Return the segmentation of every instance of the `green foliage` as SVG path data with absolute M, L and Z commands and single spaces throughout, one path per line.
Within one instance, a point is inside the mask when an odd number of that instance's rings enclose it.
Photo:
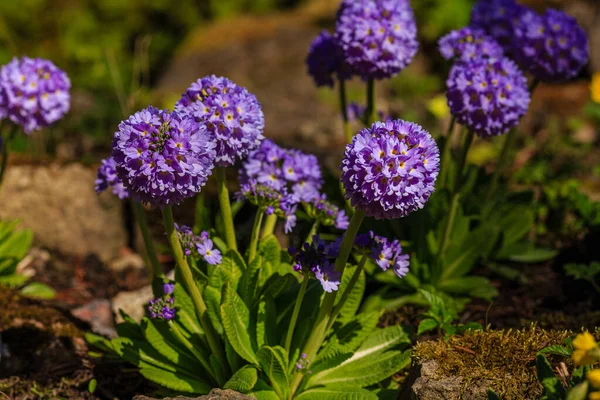
M 468 330 L 482 330 L 482 325 L 473 322 L 466 324 L 454 325 L 453 321 L 458 318 L 457 304 L 452 298 L 421 289 L 419 291 L 429 304 L 430 306 L 429 310 L 422 315 L 423 318 L 418 326 L 417 335 L 432 331 L 437 329 L 445 334 L 446 337 L 455 334 L 461 334 Z
M 600 273 L 600 262 L 593 262 L 588 265 L 582 264 L 568 264 L 564 266 L 566 274 L 576 279 L 587 280 L 600 294 L 600 287 L 596 281 L 598 276 Z

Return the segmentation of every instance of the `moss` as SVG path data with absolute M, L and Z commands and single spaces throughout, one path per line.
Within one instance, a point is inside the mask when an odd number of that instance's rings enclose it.
M 452 336 L 447 341 L 442 339 L 418 343 L 414 350 L 414 357 L 421 363 L 431 360 L 437 361 L 438 367 L 435 373 L 441 377 L 463 376 L 462 386 L 463 391 L 471 382 L 479 380 L 487 380 L 491 382 L 490 386 L 504 399 L 531 399 L 536 398 L 542 393 L 542 388 L 537 379 L 535 365 L 536 352 L 548 346 L 563 344 L 564 339 L 574 334 L 568 331 L 547 331 L 533 326 L 527 329 L 502 331 L 477 331 L 469 332 L 462 336 Z M 564 361 L 570 369 L 572 366 L 571 361 L 562 357 L 550 356 L 549 359 L 553 366 Z

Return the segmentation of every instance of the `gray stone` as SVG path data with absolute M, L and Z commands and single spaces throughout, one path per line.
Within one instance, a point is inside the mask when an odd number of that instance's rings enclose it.
M 416 379 L 411 388 L 412 390 L 411 396 L 413 400 L 488 400 L 487 392 L 491 382 L 486 380 L 480 380 L 469 382 L 466 386 L 463 382 L 463 378 L 459 376 L 447 377 L 449 376 L 440 376 L 436 373 L 438 366 L 436 361 L 431 360 L 425 362 L 419 366 L 420 370 L 420 376 Z
M 196 397 L 191 397 L 179 396 L 171 398 L 165 398 L 161 400 L 249 400 L 255 399 L 253 397 L 236 392 L 231 390 L 213 389 L 209 394 Z M 133 400 L 160 400 L 160 399 L 150 397 L 141 395 L 133 397 Z
M 19 219 L 24 227 L 31 229 L 35 235 L 35 244 L 68 255 L 83 257 L 93 253 L 105 262 L 118 256 L 120 248 L 126 245 L 126 233 L 122 223 L 122 204 L 113 194 L 105 193 L 98 197 L 94 190 L 95 172 L 79 164 L 71 164 L 64 166 L 55 165 L 45 166 L 9 166 L 3 183 L 0 189 L 0 219 Z
M 152 287 L 149 285 L 135 291 L 119 292 L 112 300 L 112 309 L 117 323 L 124 322 L 119 311 L 122 310 L 135 321 L 140 323 L 145 313 L 144 307 L 153 297 Z

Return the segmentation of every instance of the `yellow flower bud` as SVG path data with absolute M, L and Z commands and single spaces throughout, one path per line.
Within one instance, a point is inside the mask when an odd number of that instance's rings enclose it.
M 593 392 L 589 394 L 588 399 L 589 400 L 600 400 L 600 392 Z
M 596 103 L 600 103 L 600 73 L 595 73 L 592 77 L 590 88 L 591 99 Z
M 590 370 L 586 375 L 586 377 L 588 381 L 594 388 L 599 389 L 600 389 L 600 369 L 593 369 L 595 370 Z
M 587 351 L 596 348 L 597 344 L 593 336 L 588 332 L 584 332 L 577 335 L 573 341 L 573 345 L 576 350 L 582 350 Z

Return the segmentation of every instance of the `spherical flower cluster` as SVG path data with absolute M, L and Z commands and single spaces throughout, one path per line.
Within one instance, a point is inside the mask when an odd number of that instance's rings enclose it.
M 222 261 L 222 257 L 220 251 L 214 247 L 213 241 L 209 239 L 209 234 L 205 231 L 201 232 L 200 235 L 195 235 L 190 227 L 183 225 L 179 225 L 175 225 L 179 240 L 184 250 L 185 256 L 198 256 L 205 260 L 209 265 L 219 265 Z
M 468 62 L 483 58 L 490 58 L 497 59 L 503 57 L 503 49 L 498 42 L 489 36 L 482 30 L 466 27 L 459 30 L 452 31 L 438 41 L 440 52 L 446 60 L 458 59 L 463 62 Z
M 577 23 L 575 19 L 558 10 L 548 9 L 544 15 L 539 15 L 532 11 L 523 12 L 514 27 L 514 56 L 518 63 L 538 80 L 549 82 L 556 82 L 565 81 L 576 77 L 588 61 L 588 40 L 585 32 Z
M 343 0 L 339 10 L 336 25 L 336 38 L 344 51 L 346 61 L 353 68 L 353 73 L 360 76 L 364 79 L 379 79 L 388 78 L 397 74 L 411 62 L 418 49 L 418 43 L 416 38 L 417 30 L 413 13 L 408 0 Z
M 95 189 L 98 194 L 106 190 L 110 187 L 113 194 L 117 195 L 119 199 L 125 199 L 129 197 L 129 192 L 123 185 L 116 173 L 116 164 L 113 158 L 103 159 L 97 173 L 97 177 L 95 181 Z
M 526 78 L 514 62 L 506 58 L 494 61 L 484 60 L 466 64 L 462 63 L 455 64 L 451 70 L 447 83 L 447 99 L 452 114 L 459 123 L 471 130 L 480 137 L 489 137 L 504 134 L 511 128 L 516 126 L 523 115 L 527 112 L 530 100 L 530 96 Z
M 322 194 L 309 202 L 303 204 L 308 217 L 316 221 L 323 226 L 334 226 L 338 229 L 343 230 L 347 229 L 349 225 L 349 220 L 344 210 L 340 210 L 340 208 L 328 201 L 326 195 Z
M 297 210 L 298 201 L 296 197 L 287 193 L 285 188 L 278 190 L 266 185 L 258 183 L 255 179 L 251 179 L 241 185 L 237 196 L 239 200 L 246 199 L 252 204 L 264 210 L 267 215 L 274 215 L 285 219 L 285 232 L 288 233 L 292 231 L 296 224 L 297 219 L 295 214 Z
M 513 0 L 479 0 L 472 9 L 471 18 L 471 26 L 485 31 L 504 47 L 505 51 L 510 52 L 513 40 L 514 24 L 522 13 L 526 12 L 528 8 L 518 4 Z
M 348 198 L 356 209 L 361 210 L 368 216 L 383 219 L 403 217 L 423 207 L 435 189 L 434 185 L 439 171 L 439 150 L 432 136 L 419 125 L 401 120 L 392 120 L 384 122 L 376 122 L 370 128 L 362 129 L 347 146 L 342 164 L 342 181 Z
M 341 282 L 341 274 L 335 270 L 335 260 L 339 254 L 341 241 L 328 242 L 315 235 L 311 243 L 305 243 L 299 251 L 290 247 L 289 252 L 294 259 L 293 269 L 298 272 L 302 273 L 305 277 L 313 277 L 319 281 L 326 292 L 330 292 L 337 291 Z
M 351 78 L 351 67 L 345 62 L 344 53 L 337 41 L 329 32 L 323 31 L 315 38 L 311 44 L 306 61 L 309 73 L 318 87 L 325 86 L 333 87 L 334 83 L 334 75 L 341 80 L 345 80 Z
M 237 161 L 245 158 L 249 152 L 257 147 L 263 139 L 264 117 L 261 107 L 255 96 L 242 87 L 235 84 L 227 78 L 212 75 L 200 79 L 192 84 L 182 96 L 175 106 L 175 110 L 192 116 L 200 123 L 205 126 L 216 141 L 216 165 L 224 167 L 233 165 Z
M 178 204 L 200 192 L 212 171 L 215 154 L 215 145 L 204 128 L 190 117 L 150 107 L 133 115 L 119 125 L 119 131 L 115 133 L 112 155 L 116 163 L 117 175 L 131 194 L 140 201 L 159 206 Z
M 402 248 L 400 242 L 396 239 L 391 241 L 384 237 L 378 236 L 371 231 L 366 234 L 359 234 L 355 240 L 355 246 L 362 252 L 367 255 L 384 271 L 388 270 L 391 266 L 398 277 L 403 278 L 408 272 L 409 264 L 409 255 L 402 253 Z
M 241 185 L 255 179 L 260 184 L 270 187 L 278 191 L 285 190 L 296 197 L 300 201 L 310 201 L 319 196 L 319 191 L 323 183 L 321 170 L 317 158 L 313 155 L 307 154 L 295 149 L 288 150 L 280 147 L 272 141 L 267 139 L 262 142 L 259 148 L 252 152 L 244 163 L 240 171 L 240 179 Z
M 173 294 L 175 286 L 171 283 L 163 284 L 163 290 L 164 296 L 154 299 L 150 300 L 148 307 L 148 310 L 152 319 L 160 319 L 168 321 L 174 319 L 176 315 L 176 311 L 174 305 L 175 300 Z
M 27 134 L 39 129 L 50 125 L 64 116 L 70 108 L 70 92 L 71 84 L 67 74 L 57 67 L 50 61 L 38 58 L 34 59 L 23 56 L 22 60 L 15 58 L 9 63 L 0 69 L 0 119 L 8 118 L 15 123 L 21 126 Z

